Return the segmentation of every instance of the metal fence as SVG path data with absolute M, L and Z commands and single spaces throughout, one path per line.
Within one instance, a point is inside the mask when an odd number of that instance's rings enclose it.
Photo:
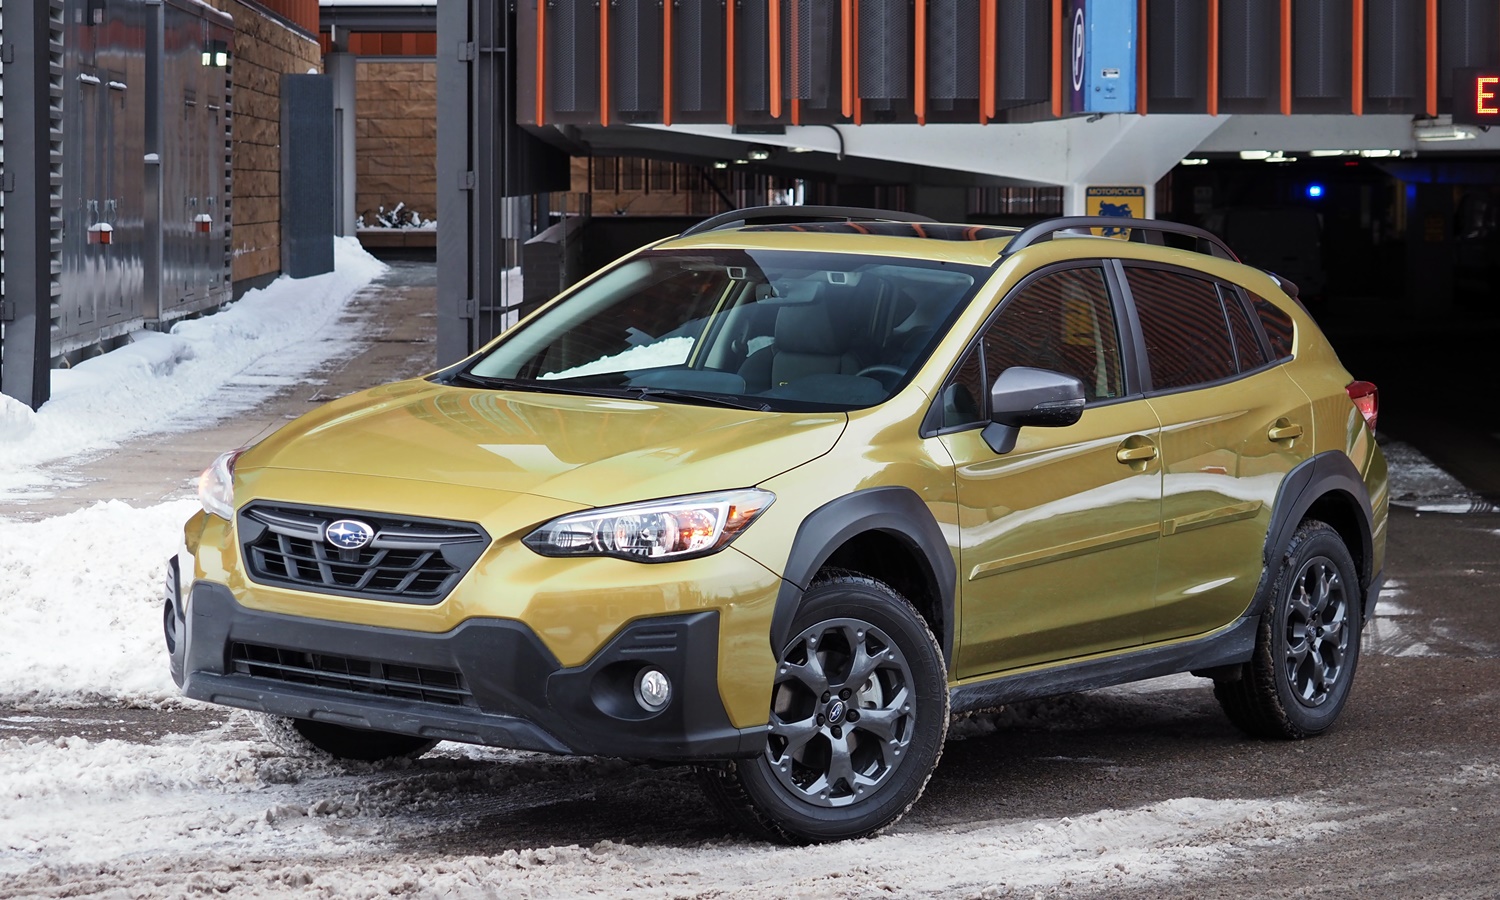
M 232 18 L 193 0 L 0 0 L 0 47 L 5 48 L 0 78 L 0 164 L 4 170 L 0 206 L 0 391 L 37 408 L 49 397 L 51 367 L 103 351 L 131 331 L 152 327 L 220 305 L 230 298 L 230 170 Z

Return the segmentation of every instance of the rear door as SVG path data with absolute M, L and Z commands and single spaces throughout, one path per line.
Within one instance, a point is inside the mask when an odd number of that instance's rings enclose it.
M 1163 475 L 1162 534 L 1155 603 L 1146 628 L 1147 643 L 1195 635 L 1226 625 L 1249 605 L 1263 570 L 1263 549 L 1276 492 L 1287 471 L 1309 456 L 1312 443 L 1312 411 L 1307 397 L 1272 355 L 1264 334 L 1239 289 L 1194 272 L 1129 261 L 1122 266 L 1147 360 L 1148 401 L 1161 423 L 1160 446 Z

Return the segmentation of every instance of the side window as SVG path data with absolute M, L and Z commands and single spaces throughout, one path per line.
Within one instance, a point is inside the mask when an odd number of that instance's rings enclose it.
M 1252 293 L 1248 293 L 1269 341 L 1273 357 L 1279 359 L 1290 357 L 1292 352 L 1294 329 L 1293 321 L 1289 315 L 1264 298 Z
M 1121 368 L 1118 332 L 1102 268 L 1090 267 L 1064 270 L 1041 277 L 1010 296 L 982 338 L 986 390 L 1004 369 L 1018 365 L 1053 370 L 1078 377 L 1084 384 L 1086 397 L 1089 401 L 1122 397 L 1124 390 Z
M 1263 345 L 1237 290 L 1232 286 L 1220 284 L 1219 289 L 1222 301 L 1227 312 L 1240 371 L 1245 372 L 1258 368 L 1268 362 Z
M 942 428 L 948 428 L 985 421 L 985 398 L 986 390 L 979 350 L 977 346 L 968 353 L 961 364 L 950 377 L 941 393 L 942 415 Z
M 1176 272 L 1130 266 L 1126 269 L 1130 291 L 1139 317 L 1148 355 L 1152 391 L 1183 388 L 1234 376 L 1238 371 L 1227 321 L 1215 283 Z

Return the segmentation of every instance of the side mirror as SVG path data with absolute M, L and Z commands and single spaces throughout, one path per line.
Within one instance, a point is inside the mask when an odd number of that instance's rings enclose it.
M 991 424 L 984 429 L 982 436 L 997 455 L 1007 453 L 1014 449 L 1020 428 L 1028 426 L 1057 427 L 1072 425 L 1081 417 L 1086 401 L 1084 384 L 1076 377 L 1045 369 L 1015 366 L 1005 369 L 998 377 L 990 393 Z

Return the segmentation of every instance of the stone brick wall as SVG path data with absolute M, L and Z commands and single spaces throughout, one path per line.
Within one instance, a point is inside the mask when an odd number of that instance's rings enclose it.
M 213 5 L 232 14 L 236 30 L 233 53 L 233 188 L 232 209 L 233 279 L 237 286 L 274 275 L 280 271 L 280 75 L 321 71 L 321 54 L 316 38 L 289 27 L 240 0 L 212 0 Z
M 382 206 L 390 209 L 400 202 L 426 219 L 437 218 L 436 141 L 436 63 L 432 61 L 361 60 L 358 64 L 356 87 L 356 213 L 364 217 L 365 226 L 374 226 L 376 210 Z

